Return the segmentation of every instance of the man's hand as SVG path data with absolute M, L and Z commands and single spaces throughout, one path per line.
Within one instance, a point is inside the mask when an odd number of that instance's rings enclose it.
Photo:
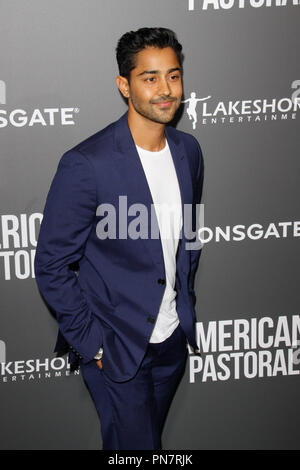
M 103 368 L 101 360 L 97 360 L 96 363 L 101 370 Z

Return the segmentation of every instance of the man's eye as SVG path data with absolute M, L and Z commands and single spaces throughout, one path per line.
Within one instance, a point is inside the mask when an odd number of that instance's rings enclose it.
M 145 81 L 148 82 L 148 81 L 152 82 L 155 78 L 156 77 L 148 77 L 148 79 L 147 77 Z
M 175 79 L 175 80 L 180 78 L 180 76 L 178 75 L 174 75 L 170 77 L 173 79 Z

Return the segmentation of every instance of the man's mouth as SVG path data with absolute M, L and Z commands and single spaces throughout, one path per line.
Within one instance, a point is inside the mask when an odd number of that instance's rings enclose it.
M 169 101 L 165 101 L 153 103 L 156 105 L 161 108 L 166 108 L 171 106 L 173 102 L 173 100 Z

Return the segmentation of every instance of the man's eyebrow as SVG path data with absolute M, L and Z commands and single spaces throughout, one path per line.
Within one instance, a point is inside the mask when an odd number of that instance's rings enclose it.
M 160 72 L 157 70 L 146 70 L 144 71 L 137 75 L 137 76 L 141 76 L 147 74 L 155 74 Z M 181 73 L 181 68 L 179 67 L 174 67 L 176 68 L 172 68 L 168 70 L 168 73 L 171 73 L 175 71 L 180 71 Z

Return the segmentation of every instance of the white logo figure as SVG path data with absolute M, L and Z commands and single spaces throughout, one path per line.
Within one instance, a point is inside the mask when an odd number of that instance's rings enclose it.
M 4 341 L 0 340 L 0 363 L 5 363 L 6 361 L 6 346 Z
M 0 80 L 0 104 L 4 104 L 5 106 L 6 102 L 6 85 L 4 81 Z
M 190 120 L 193 119 L 193 129 L 196 129 L 197 117 L 196 107 L 198 101 L 203 101 L 209 98 L 211 98 L 211 96 L 208 96 L 204 98 L 198 99 L 200 98 L 196 98 L 196 94 L 195 92 L 191 92 L 190 98 L 186 100 L 182 101 L 182 103 L 184 103 L 188 102 L 189 104 L 188 108 L 187 109 L 187 113 L 189 117 Z

